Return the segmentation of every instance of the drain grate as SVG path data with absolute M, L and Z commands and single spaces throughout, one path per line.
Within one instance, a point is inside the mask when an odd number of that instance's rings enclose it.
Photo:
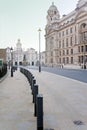
M 85 124 L 81 121 L 79 120 L 78 121 L 74 121 L 72 122 L 76 125 L 83 125 Z

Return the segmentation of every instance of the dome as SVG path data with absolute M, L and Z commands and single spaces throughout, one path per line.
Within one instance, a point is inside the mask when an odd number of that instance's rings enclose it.
M 48 11 L 48 15 L 52 16 L 56 13 L 58 13 L 58 12 L 57 8 L 54 4 L 53 2 L 52 4 L 49 8 Z
M 77 8 L 79 8 L 86 4 L 87 2 L 87 0 L 79 0 L 77 6 Z
M 16 45 L 17 47 L 17 49 L 21 49 L 22 44 L 21 43 L 19 38 Z
M 49 10 L 53 10 L 53 11 L 57 10 L 57 8 L 54 4 L 54 2 L 52 2 L 52 4 L 49 8 Z
M 58 22 L 59 18 L 60 20 L 60 15 L 58 10 L 56 6 L 55 6 L 53 2 L 52 4 L 49 8 L 47 12 L 48 13 L 47 16 L 47 24 L 52 24 L 50 23 Z

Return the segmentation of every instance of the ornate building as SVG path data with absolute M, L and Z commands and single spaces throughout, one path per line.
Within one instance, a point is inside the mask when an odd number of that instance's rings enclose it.
M 21 41 L 20 40 L 19 38 L 16 44 L 16 47 L 12 49 L 12 56 L 11 53 L 11 48 L 8 47 L 7 50 L 6 54 L 7 58 L 6 56 L 6 61 L 9 66 L 11 65 L 11 59 L 13 63 L 13 65 L 18 65 L 16 66 L 23 65 L 29 65 L 33 66 L 37 65 L 38 59 L 38 55 L 36 50 L 32 48 L 28 48 L 25 52 L 25 50 L 23 50 Z
M 18 39 L 15 50 L 13 52 L 13 57 L 14 55 L 13 60 L 15 65 L 22 65 L 23 61 L 24 53 L 22 49 L 22 45 L 20 39 Z
M 87 0 L 79 0 L 76 6 L 76 9 L 69 13 L 70 14 L 65 15 L 61 18 L 58 10 L 56 6 L 55 6 L 53 2 L 52 4 L 48 10 L 47 13 L 47 24 L 45 30 L 46 34 L 45 32 L 46 50 L 46 65 L 51 66 L 56 66 L 64 64 L 74 64 L 78 65 L 85 64 L 87 63 Z

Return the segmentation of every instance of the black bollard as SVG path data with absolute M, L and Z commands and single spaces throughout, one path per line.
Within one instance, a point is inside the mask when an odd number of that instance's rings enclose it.
M 36 98 L 38 94 L 38 85 L 34 85 L 34 116 L 37 116 L 36 103 Z
M 37 109 L 37 130 L 43 130 L 43 96 L 39 94 L 37 96 L 37 107 L 36 105 Z
M 11 67 L 11 77 L 13 77 L 13 67 Z
M 30 83 L 31 87 L 31 91 L 33 87 L 32 88 L 33 84 L 33 81 L 34 77 L 32 74 L 31 81 L 31 85 Z
M 32 89 L 33 101 L 32 101 L 34 104 L 34 85 L 36 84 L 36 80 L 34 79 L 33 78 L 32 85 Z

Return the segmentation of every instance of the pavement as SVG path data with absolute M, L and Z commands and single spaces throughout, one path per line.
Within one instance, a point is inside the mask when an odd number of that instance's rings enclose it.
M 43 100 L 44 120 L 44 130 L 53 130 L 51 129 L 58 130 L 87 130 L 87 84 L 85 83 L 74 80 L 62 76 L 42 71 L 40 74 L 37 70 L 29 69 L 31 73 L 35 76 L 36 80 L 36 84 L 40 85 L 39 86 L 39 94 L 43 94 Z M 18 71 L 14 71 L 14 77 L 10 77 L 10 72 L 9 75 L 0 84 L 0 130 L 36 130 L 36 118 L 32 115 L 34 115 L 34 107 L 32 101 L 32 96 L 30 86 L 25 76 Z

